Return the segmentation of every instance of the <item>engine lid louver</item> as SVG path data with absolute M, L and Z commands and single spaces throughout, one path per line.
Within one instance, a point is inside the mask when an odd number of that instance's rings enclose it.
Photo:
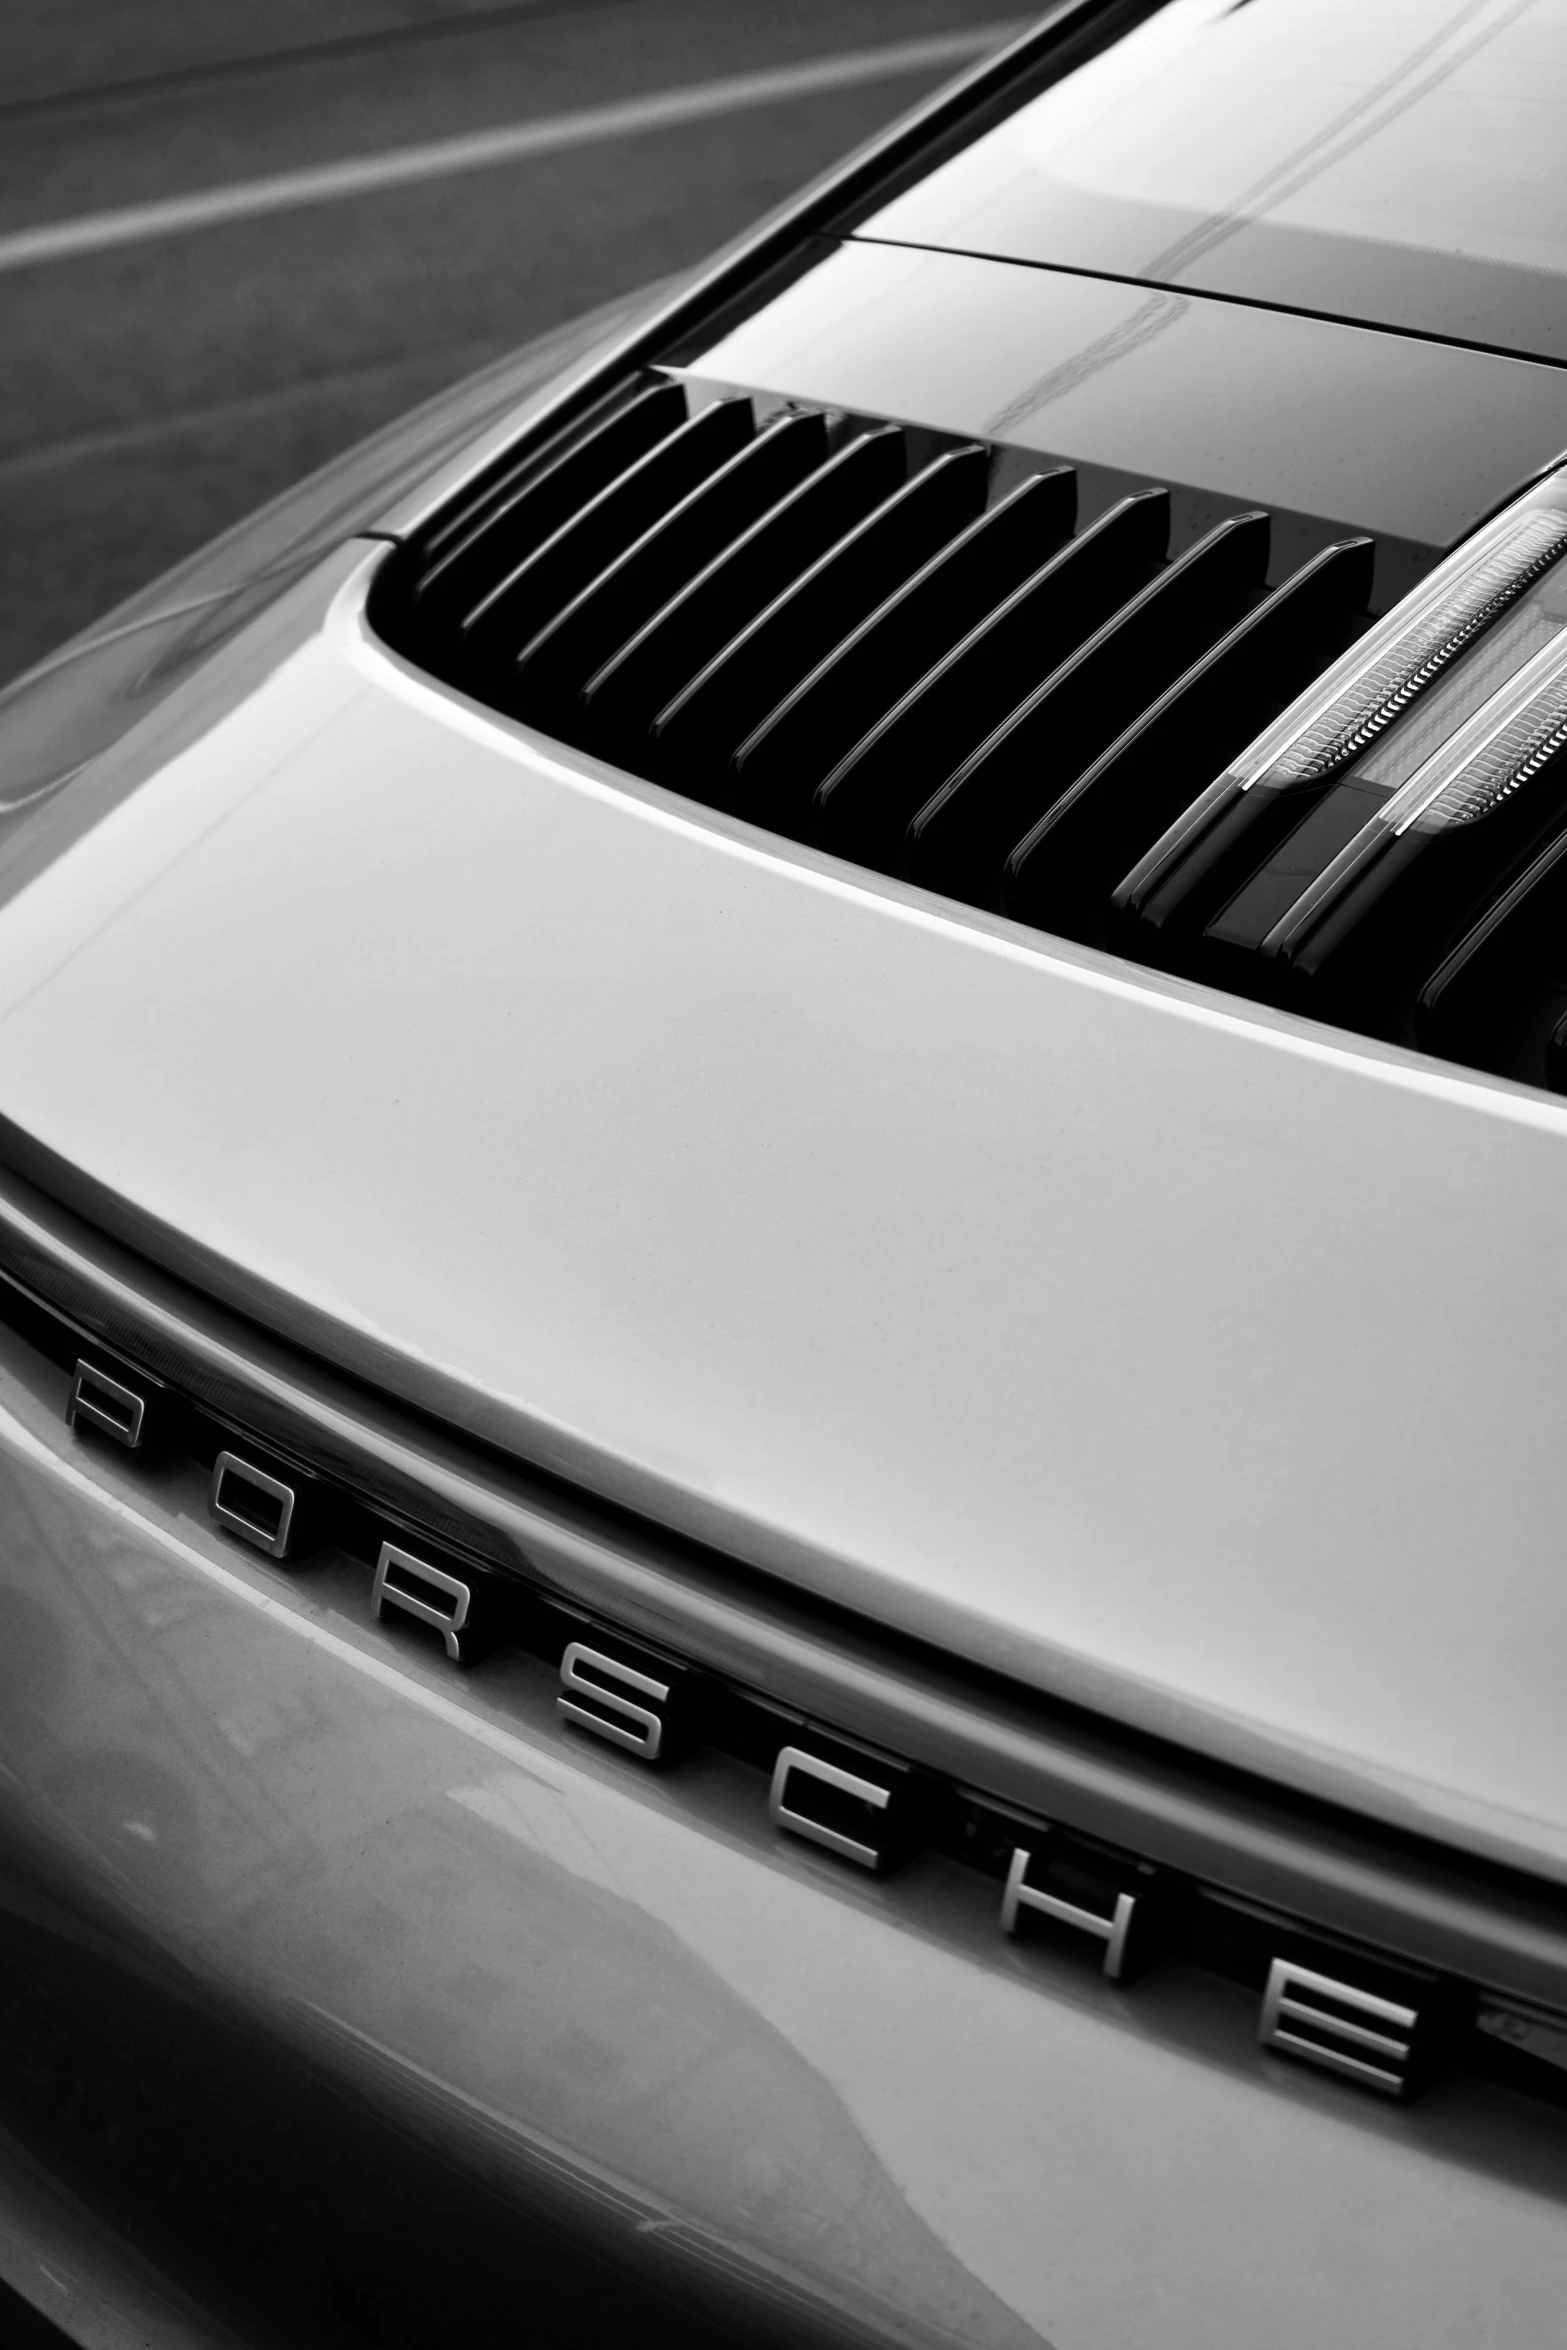
M 1083 518 L 1073 467 L 1037 458 L 1019 480 L 1015 453 L 880 422 L 648 379 L 621 386 L 588 420 L 484 479 L 388 561 L 376 580 L 370 618 L 393 649 L 482 702 L 691 797 L 866 865 L 1071 938 L 1567 1091 L 1567 993 L 1554 950 L 1567 909 L 1567 734 L 1543 671 L 1539 695 L 1488 748 L 1484 713 L 1547 653 L 1567 617 L 1567 487 L 1558 475 L 1482 529 L 1374 626 L 1367 612 L 1375 543 L 1348 533 L 1281 579 L 1270 568 L 1270 516 L 1238 504 L 1172 550 L 1172 495 L 1149 486 Z M 1443 817 L 1399 815 L 1419 780 L 1461 735 Z

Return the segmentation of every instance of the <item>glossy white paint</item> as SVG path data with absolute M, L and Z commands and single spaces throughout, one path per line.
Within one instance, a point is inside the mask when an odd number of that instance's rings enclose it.
M 1424 546 L 1445 547 L 1560 454 L 1567 437 L 1567 387 L 1561 367 L 1090 275 L 895 244 L 849 241 L 690 359 L 692 376 L 1038 451 L 1148 481 L 1181 484 Z
M 177 1228 L 211 1286 L 451 1417 L 738 1552 L 1054 1691 L 1471 1847 L 1567 1875 L 1560 1662 L 1567 1636 L 1557 1468 L 1567 1373 L 1567 1106 L 1232 1003 L 861 875 L 574 759 L 423 684 L 367 641 L 359 605 L 370 562 L 342 556 L 278 618 L 292 651 L 237 704 L 221 675 L 193 737 L 0 912 L 0 1112 L 146 1218 Z
M 149 1927 L 180 1991 L 167 2007 L 172 2077 L 182 2084 L 205 2011 L 243 2013 L 252 2061 L 326 2066 L 354 2097 L 499 2186 L 522 2225 L 570 2184 L 575 2229 L 647 2276 L 716 2272 L 762 2316 L 796 2306 L 839 2316 L 838 2341 L 957 2350 L 1186 2350 L 1265 2341 L 1271 2350 L 1530 2350 L 1553 2337 L 1561 2280 L 1560 2137 L 1551 2115 L 1482 2089 L 1401 2112 L 1262 2055 L 1248 2027 L 1256 2002 L 1238 1986 L 1157 1980 L 1123 1995 L 1088 1967 L 1009 1943 L 961 1870 L 885 1887 L 769 1830 L 757 1775 L 714 1763 L 667 1783 L 555 1724 L 551 1679 L 506 1667 L 459 1682 L 432 1647 L 393 1644 L 369 1622 L 366 1577 L 351 1591 L 290 1577 L 203 1524 L 178 1486 L 152 1487 L 123 1456 L 76 1446 L 55 1408 L 15 1372 L 9 1350 L 0 1372 L 0 1506 L 6 1522 L 0 1828 L 48 1836 L 53 1919 L 113 1917 L 128 1942 Z M 141 2013 L 145 1969 L 102 1934 L 104 1995 Z M 519 2306 L 551 2281 L 520 2262 Z

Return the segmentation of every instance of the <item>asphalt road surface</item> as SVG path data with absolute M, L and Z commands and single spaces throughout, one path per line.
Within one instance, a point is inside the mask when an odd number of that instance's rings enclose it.
M 699 258 L 957 68 L 926 63 L 633 135 L 589 136 L 548 154 L 197 225 L 177 220 L 181 201 L 265 179 L 757 73 L 979 30 L 1018 11 L 994 0 L 796 0 L 768 9 L 731 0 L 198 0 L 4 0 L 0 28 L 0 680 L 8 677 L 268 495 L 451 380 L 569 316 Z M 172 203 L 175 220 L 124 241 L 29 254 L 24 232 Z

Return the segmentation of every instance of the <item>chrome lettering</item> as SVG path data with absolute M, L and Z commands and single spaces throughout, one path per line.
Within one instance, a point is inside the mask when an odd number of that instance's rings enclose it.
M 567 1645 L 561 1660 L 557 1709 L 564 1718 L 652 1763 L 665 1751 L 666 1719 L 655 1707 L 668 1707 L 672 1684 L 634 1669 L 578 1640 Z
M 100 1370 L 83 1358 L 77 1360 L 66 1415 L 68 1425 L 84 1420 L 132 1450 L 141 1447 L 147 1399 L 142 1394 Z
M 1016 1934 L 1020 1911 L 1036 1912 L 1105 1942 L 1102 1971 L 1112 1979 L 1120 1979 L 1126 1966 L 1128 1944 L 1139 1909 L 1138 1896 L 1121 1890 L 1114 1897 L 1114 1908 L 1107 1917 L 1027 1883 L 1032 1852 L 1022 1847 L 1013 1849 L 1001 1909 L 1001 1925 L 1007 1934 Z
M 280 1559 L 288 1554 L 298 1489 L 227 1449 L 217 1455 L 209 1491 L 209 1508 L 223 1526 L 258 1548 Z
M 472 1585 L 389 1541 L 381 1545 L 372 1592 L 373 1612 L 379 1620 L 388 1606 L 395 1606 L 441 1633 L 449 1658 L 460 1664 L 469 1661 L 463 1637 L 468 1626 L 473 1599 Z M 432 1598 L 419 1596 L 420 1589 L 450 1603 L 444 1606 Z
M 802 1749 L 785 1747 L 777 1756 L 769 1797 L 769 1813 L 775 1824 L 873 1871 L 883 1866 L 884 1847 L 860 1840 L 799 1808 L 810 1795 L 797 1793 L 791 1802 L 791 1779 L 864 1805 L 872 1813 L 886 1814 L 894 1790 L 852 1773 Z
M 1396 2097 L 1405 2093 L 1420 2011 L 1277 1957 L 1271 1964 L 1263 2003 L 1259 2037 L 1263 2046 L 1338 2073 Z

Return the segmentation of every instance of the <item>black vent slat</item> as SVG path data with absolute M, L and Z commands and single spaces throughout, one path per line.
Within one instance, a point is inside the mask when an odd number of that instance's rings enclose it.
M 740 743 L 812 666 L 962 526 L 967 480 L 951 454 L 933 462 L 889 498 L 815 564 L 723 650 L 660 715 L 654 727 L 662 774 L 687 774 L 710 796 L 728 802 L 732 782 L 727 765 Z
M 816 787 L 882 714 L 934 664 L 952 643 L 978 624 L 1071 535 L 1076 498 L 1075 469 L 1062 466 L 1025 479 L 998 505 L 982 513 L 843 640 L 752 733 L 736 755 L 737 802 L 753 819 L 797 830 L 805 826 Z M 982 502 L 987 454 L 975 450 L 979 496 Z
M 1224 520 L 1104 623 L 1094 636 L 1040 685 L 918 812 L 909 829 L 908 868 L 914 878 L 961 898 L 998 902 L 1007 855 L 1038 816 L 1215 637 L 1223 634 L 1261 594 L 1266 576 L 1270 528 L 1268 515 L 1254 512 Z
M 1567 832 L 1551 841 L 1444 959 L 1420 993 L 1415 1010 L 1415 1041 L 1428 1050 L 1502 1073 L 1521 1066 L 1557 1091 L 1567 1091 L 1567 957 L 1561 950 L 1567 935 Z
M 1008 910 L 1020 919 L 1092 943 L 1103 943 L 1109 896 L 1149 841 L 1164 836 L 1208 782 L 1340 652 L 1363 617 L 1372 582 L 1374 542 L 1358 538 L 1321 551 L 1261 603 L 1143 714 L 1038 821 L 1009 859 L 1003 889 Z
M 626 547 L 753 438 L 754 420 L 749 401 L 735 399 L 713 403 L 680 425 L 613 480 L 487 592 L 463 620 L 471 643 L 510 659 L 560 605 L 580 591 Z
M 1212 917 L 1301 820 L 1327 787 L 1321 782 L 1294 791 L 1236 797 L 1221 778 L 1209 784 L 1114 888 L 1106 918 L 1115 941 L 1136 937 L 1139 951 L 1160 960 L 1191 947 Z M 1368 566 L 1371 558 L 1362 552 L 1358 561 Z
M 1450 824 L 1412 822 L 1393 830 L 1374 822 L 1388 805 L 1388 789 L 1352 767 L 1205 927 L 1205 963 L 1240 992 L 1292 1002 L 1324 1018 L 1347 1014 L 1364 1033 L 1407 1034 L 1422 981 L 1450 945 L 1480 919 L 1561 827 L 1567 802 L 1567 753 L 1560 749 L 1530 764 L 1525 774 L 1473 815 Z
M 1168 541 L 1170 502 L 1164 490 L 1149 490 L 1123 500 L 1050 559 L 929 671 L 853 749 L 815 793 L 814 828 L 820 843 L 845 856 L 887 870 L 901 870 L 908 822 L 931 794 L 1025 697 L 1043 670 L 1052 671 L 1159 568 Z
M 776 422 L 697 485 L 592 580 L 529 641 L 516 658 L 517 688 L 530 715 L 543 708 L 576 700 L 585 682 L 682 588 L 822 463 L 828 453 L 825 419 L 815 415 L 795 415 Z
M 684 421 L 686 410 L 681 386 L 667 383 L 645 391 L 551 463 L 515 472 L 429 538 L 425 550 L 427 564 L 415 592 L 422 606 L 464 610 L 483 593 L 486 585 L 560 528 L 577 511 Z
M 1353 842 L 1368 819 L 1377 813 L 1388 796 L 1376 784 L 1351 778 L 1324 794 L 1304 795 L 1293 825 L 1269 853 L 1255 859 L 1255 868 L 1204 925 L 1203 942 L 1190 950 L 1206 969 L 1224 970 L 1234 954 L 1247 958 L 1247 968 L 1237 964 L 1233 974 L 1247 993 L 1256 958 L 1278 923 L 1284 920 L 1319 874 Z M 1270 974 L 1258 972 L 1257 979 L 1265 985 Z
M 1072 465 L 765 392 L 739 393 L 680 374 L 584 385 L 576 422 L 496 460 L 377 568 L 368 617 L 395 650 L 498 710 L 709 805 L 1038 928 L 1531 1080 L 1567 1083 L 1567 960 L 1553 946 L 1567 919 L 1567 760 L 1553 736 L 1491 808 L 1454 800 L 1431 824 L 1366 824 L 1367 808 L 1471 703 L 1481 708 L 1567 610 L 1567 557 L 1557 558 L 1567 491 L 1553 476 L 1520 499 L 1533 569 L 1485 604 L 1493 571 L 1522 528 L 1510 507 L 1443 566 L 1435 595 L 1374 620 L 1366 605 L 1383 543 L 1341 536 L 1305 512 L 1247 513 L 1210 483 L 1136 488 L 1075 533 Z M 1271 593 L 1265 575 L 1269 533 L 1316 552 Z
M 686 685 L 746 626 L 880 504 L 903 477 L 904 454 L 900 435 L 884 432 L 856 436 L 678 593 L 591 678 L 584 689 L 584 708 L 594 740 L 624 749 L 626 757 L 646 756 L 646 739 L 660 710 L 670 701 L 672 687 Z

